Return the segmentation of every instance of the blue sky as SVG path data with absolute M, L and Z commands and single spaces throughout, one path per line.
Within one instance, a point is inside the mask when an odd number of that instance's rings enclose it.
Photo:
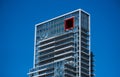
M 31 69 L 33 65 L 33 59 L 34 29 L 34 25 L 38 23 L 52 18 L 57 16 L 71 11 L 80 8 L 90 13 L 91 15 L 91 41 L 92 51 L 94 52 L 95 56 L 95 71 L 96 77 L 120 77 L 119 75 L 119 71 L 120 59 L 119 61 L 120 55 L 119 46 L 120 40 L 119 42 L 120 36 L 120 29 L 119 31 L 120 25 L 120 1 L 118 0 L 0 0 L 0 36 L 1 34 L 0 41 L 0 64 L 1 68 L 0 73 L 1 77 L 28 77 L 27 73 L 30 67 Z

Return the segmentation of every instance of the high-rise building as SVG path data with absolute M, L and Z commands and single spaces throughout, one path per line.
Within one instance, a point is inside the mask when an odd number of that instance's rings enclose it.
M 93 77 L 93 55 L 91 52 L 90 45 L 90 15 L 86 12 L 80 9 L 73 11 L 62 15 L 46 21 L 35 25 L 35 35 L 34 54 L 34 65 L 32 69 L 30 69 L 29 73 L 29 77 Z

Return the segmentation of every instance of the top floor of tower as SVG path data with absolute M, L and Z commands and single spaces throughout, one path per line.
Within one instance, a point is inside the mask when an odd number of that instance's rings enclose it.
M 41 41 L 48 38 L 59 35 L 72 31 L 74 32 L 80 30 L 78 29 L 82 28 L 88 32 L 89 32 L 90 28 L 89 30 L 90 22 L 89 23 L 90 19 L 90 14 L 80 9 L 77 9 L 77 10 L 67 13 L 57 17 L 51 19 L 43 22 L 41 23 L 36 24 L 35 28 L 36 42 L 39 41 Z

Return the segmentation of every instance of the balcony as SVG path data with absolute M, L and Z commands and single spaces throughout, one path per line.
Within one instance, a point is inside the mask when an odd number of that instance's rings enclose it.
M 42 61 L 49 60 L 47 59 L 51 60 L 53 57 L 55 59 L 60 57 L 64 57 L 65 56 L 74 54 L 74 52 L 72 51 L 68 51 L 70 52 L 67 52 L 59 54 L 52 53 L 52 54 L 40 57 L 40 60 Z M 55 54 L 55 55 L 54 56 L 54 54 Z
M 32 76 L 35 77 L 43 77 L 47 76 L 51 74 L 54 74 L 54 71 L 52 71 L 52 72 L 40 74 L 41 75 Z
M 83 67 L 81 67 L 81 71 L 87 73 L 85 74 L 89 74 L 89 69 L 87 69 Z
M 70 37 L 63 38 L 55 41 L 57 42 L 61 42 L 66 41 L 70 39 L 71 39 L 75 38 L 72 36 L 68 36 Z
M 81 33 L 87 36 L 88 36 L 90 35 L 86 32 L 82 30 L 81 29 Z
M 42 58 L 46 57 L 50 55 L 54 55 L 55 54 L 56 55 L 64 53 L 67 51 L 67 52 L 71 52 L 72 51 L 73 53 L 73 49 L 72 48 L 66 49 L 64 46 L 64 48 L 58 51 L 49 52 L 45 54 L 37 56 L 39 57 L 37 58 Z
M 83 46 L 80 47 L 84 50 L 90 51 L 88 50 L 90 49 Z
M 56 53 L 56 54 L 61 52 L 73 50 L 74 46 L 69 44 L 69 42 L 67 47 L 66 45 L 66 47 L 62 45 L 62 47 L 58 49 L 58 47 L 55 51 L 56 46 L 45 49 L 41 50 L 39 50 L 39 54 L 38 57 L 41 57 L 46 56 L 51 54 Z
M 68 56 L 70 57 L 67 57 L 60 59 L 47 63 L 41 65 L 40 67 L 44 66 L 57 62 L 65 60 L 67 61 L 74 60 L 74 57 L 72 56 Z
M 46 46 L 51 45 L 55 43 L 55 41 L 50 42 L 39 46 L 38 45 L 38 49 L 40 46 L 41 48 Z
M 54 62 L 58 60 L 58 61 L 62 59 L 64 60 L 68 57 L 72 57 L 71 56 L 73 57 L 73 53 L 68 53 L 70 54 L 59 55 L 55 57 L 54 56 L 52 57 L 46 58 L 48 59 L 44 59 L 40 61 L 37 62 L 40 64 L 40 65 L 49 63 Z M 70 59 L 69 58 L 69 60 L 70 60 Z
M 57 43 L 55 44 L 65 42 L 71 39 L 73 39 L 73 36 L 71 36 L 69 37 L 63 38 L 58 40 L 54 39 L 53 41 L 47 42 L 46 43 L 39 46 L 37 47 L 41 47 L 41 48 L 46 46 L 49 47 L 47 46 Z
M 81 54 L 84 54 L 89 56 L 89 53 L 82 51 L 81 50 Z
M 89 38 L 87 37 L 81 36 L 81 40 L 82 39 L 87 42 L 88 40 L 89 42 Z
M 70 73 L 65 72 L 65 75 L 64 73 L 65 77 L 75 77 L 75 76 L 70 74 Z
M 77 63 L 81 63 L 81 68 L 85 68 L 85 69 L 89 70 L 89 64 L 86 63 L 82 61 Z M 78 68 L 79 68 L 79 66 L 75 67 Z
M 67 35 L 67 37 L 73 34 L 73 32 L 69 32 L 71 33 L 67 33 L 57 36 L 46 39 L 43 40 L 38 42 L 38 44 L 44 45 L 42 44 L 48 43 L 54 41 L 54 39 L 62 38 L 60 37 L 66 38 Z
M 72 64 L 71 66 L 71 62 L 66 62 L 65 67 L 65 68 L 69 68 L 71 70 L 76 71 L 76 66 L 75 68 Z
M 62 51 L 68 49 L 74 48 L 74 46 L 72 45 L 65 47 L 55 50 L 54 52 L 57 52 Z
M 87 61 L 89 61 L 89 58 L 88 58 L 81 56 L 81 59 L 83 59 Z
M 85 58 L 89 60 L 89 55 L 88 55 L 81 53 L 81 57 Z
M 74 44 L 74 42 L 72 41 L 71 41 L 58 45 L 55 46 L 55 50 L 61 49 L 61 48 L 69 46 Z
M 72 69 L 65 67 L 65 70 L 72 72 L 75 76 L 76 72 L 76 71 Z
M 89 74 L 86 73 L 81 71 L 82 76 L 89 77 Z
M 81 62 L 83 62 L 89 65 L 89 60 L 85 59 L 86 58 L 81 58 Z
M 58 45 L 54 46 L 56 45 L 49 47 L 48 46 L 45 50 L 45 48 L 37 51 L 39 52 L 43 52 L 53 49 L 57 50 L 70 45 L 73 45 L 75 43 L 73 41 L 69 41 L 69 42 L 62 43 Z
M 82 44 L 85 46 L 89 46 L 89 44 L 83 41 L 81 41 L 81 45 Z
M 86 53 L 89 54 L 89 48 L 87 48 L 83 46 L 81 46 L 81 51 Z
M 69 51 L 69 52 L 62 53 L 60 54 L 56 54 L 54 57 L 64 56 L 70 54 L 74 54 L 74 52 L 73 51 Z

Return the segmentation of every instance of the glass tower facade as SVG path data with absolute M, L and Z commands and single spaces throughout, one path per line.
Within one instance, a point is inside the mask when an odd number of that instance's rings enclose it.
M 93 54 L 91 53 L 90 44 L 90 15 L 86 12 L 80 9 L 73 11 L 62 15 L 46 21 L 35 25 L 35 35 L 34 54 L 34 66 L 29 72 L 29 77 L 92 77 L 94 76 L 93 71 Z

